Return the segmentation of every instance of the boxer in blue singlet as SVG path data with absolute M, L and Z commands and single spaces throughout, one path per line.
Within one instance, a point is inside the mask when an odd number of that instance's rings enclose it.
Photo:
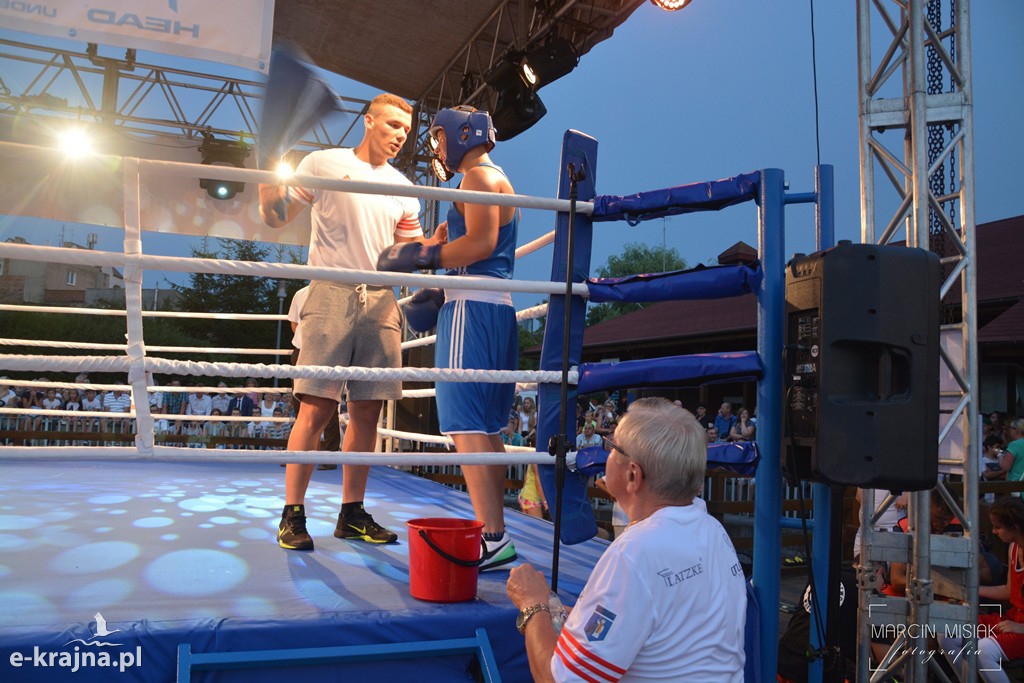
M 447 269 L 448 274 L 488 278 L 511 279 L 513 273 L 519 213 L 515 208 L 455 202 L 446 217 L 447 241 L 445 245 L 399 244 L 384 252 L 378 261 L 378 270 Z M 509 293 L 447 288 L 437 321 L 436 365 L 441 368 L 516 370 L 518 357 L 518 335 L 515 310 Z M 434 169 L 445 182 L 458 172 L 464 175 L 459 189 L 508 194 L 515 192 L 504 172 L 490 161 L 488 153 L 495 145 L 495 133 L 489 114 L 467 106 L 440 110 L 431 124 L 430 133 L 435 149 Z M 459 453 L 505 452 L 499 431 L 506 425 L 515 387 L 511 384 L 437 382 L 436 394 L 441 432 L 451 436 Z M 503 500 L 506 465 L 462 465 L 475 515 L 484 525 L 481 571 L 510 563 L 517 558 L 515 547 L 505 529 Z

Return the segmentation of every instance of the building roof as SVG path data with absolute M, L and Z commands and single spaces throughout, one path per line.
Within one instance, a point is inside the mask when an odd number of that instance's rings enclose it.
M 752 294 L 733 299 L 663 302 L 652 304 L 639 311 L 609 320 L 584 329 L 583 350 L 592 354 L 604 348 L 624 347 L 630 344 L 690 340 L 756 329 L 757 310 L 756 297 Z M 1024 299 L 1024 270 L 1020 265 L 1020 255 L 1024 253 L 1024 215 L 976 226 L 976 249 L 978 264 L 978 303 Z M 1024 341 L 1024 305 L 1018 303 L 984 326 L 979 332 L 978 342 Z M 741 242 L 723 252 L 719 261 L 747 252 L 751 247 Z

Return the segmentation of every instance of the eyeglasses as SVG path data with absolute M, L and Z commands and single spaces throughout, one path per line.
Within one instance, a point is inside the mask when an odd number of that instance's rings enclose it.
M 632 459 L 630 457 L 622 448 L 615 444 L 616 443 L 606 436 L 602 436 L 602 447 L 608 451 L 615 450 L 628 459 Z

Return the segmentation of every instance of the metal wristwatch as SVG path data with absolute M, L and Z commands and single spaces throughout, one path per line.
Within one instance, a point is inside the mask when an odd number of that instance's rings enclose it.
M 522 635 L 525 631 L 526 625 L 533 616 L 540 612 L 548 612 L 550 615 L 550 607 L 546 604 L 536 604 L 521 610 L 516 620 L 516 627 Z

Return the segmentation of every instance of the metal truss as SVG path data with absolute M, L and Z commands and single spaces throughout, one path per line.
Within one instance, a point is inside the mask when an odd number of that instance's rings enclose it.
M 253 144 L 258 132 L 258 113 L 264 90 L 264 83 L 136 62 L 134 50 L 127 50 L 123 59 L 100 57 L 92 44 L 85 53 L 0 39 L 0 73 L 5 74 L 0 86 L 0 118 L 31 116 L 36 119 L 71 120 L 104 125 L 124 134 L 169 136 L 186 141 L 201 141 L 205 133 Z M 298 145 L 309 150 L 350 145 L 349 137 L 355 132 L 357 141 L 362 129 L 355 125 L 368 106 L 367 100 L 341 97 L 337 105 L 344 116 L 332 125 L 322 122 Z
M 915 493 L 909 511 L 913 537 L 895 544 L 872 530 L 870 511 L 861 512 L 863 548 L 859 573 L 860 595 L 857 681 L 879 680 L 883 673 L 905 663 L 905 681 L 945 680 L 935 660 L 943 644 L 929 641 L 929 636 L 978 623 L 978 525 L 979 399 L 977 348 L 973 136 L 969 0 L 857 0 L 862 242 L 886 244 L 904 240 L 907 246 L 937 251 L 945 270 L 941 293 L 943 316 L 940 373 L 944 378 L 941 394 L 940 470 L 963 478 L 964 506 L 951 506 L 965 528 L 964 539 L 930 535 L 930 491 Z M 875 593 L 875 571 L 880 561 L 909 562 L 907 598 L 893 598 Z M 872 632 L 887 624 L 901 634 L 889 653 L 901 657 L 889 665 L 868 667 Z M 961 681 L 976 681 L 976 642 L 968 638 L 960 664 Z M 949 504 L 953 502 L 943 482 L 935 490 Z M 953 598 L 951 602 L 933 600 L 936 593 Z

